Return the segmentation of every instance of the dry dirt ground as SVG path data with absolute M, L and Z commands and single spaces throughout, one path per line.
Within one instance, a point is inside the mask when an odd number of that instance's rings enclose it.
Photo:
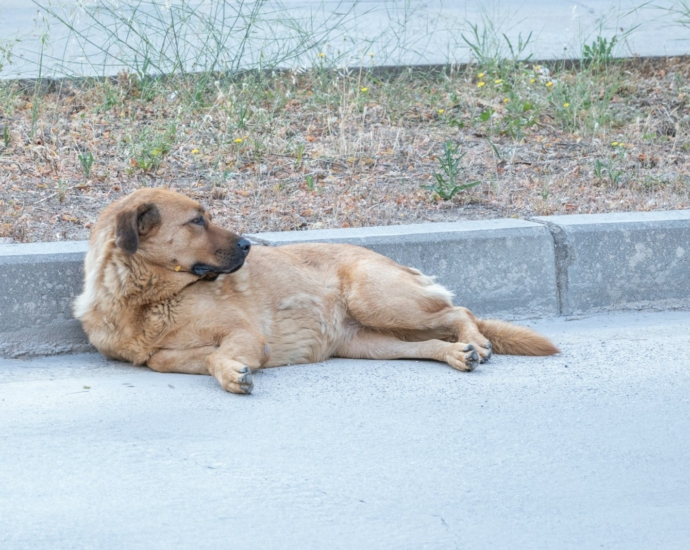
M 503 63 L 434 72 L 329 69 L 325 65 L 308 71 L 245 75 L 231 79 L 208 75 L 150 80 L 123 73 L 111 81 L 0 83 L 0 243 L 86 239 L 103 205 L 139 187 L 172 187 L 207 204 L 220 224 L 244 232 L 364 226 L 558 214 L 690 208 L 690 58 L 596 62 L 577 67 L 523 63 Z M 439 196 L 437 174 L 446 185 L 479 182 L 446 200 Z

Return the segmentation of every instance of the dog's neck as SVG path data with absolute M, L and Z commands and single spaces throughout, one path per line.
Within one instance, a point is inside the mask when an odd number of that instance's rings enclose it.
M 112 278 L 104 286 L 111 291 L 115 290 L 114 298 L 128 308 L 154 305 L 171 300 L 185 288 L 199 280 L 199 276 L 186 272 L 174 272 L 162 266 L 155 266 L 145 261 L 136 254 L 129 255 L 118 250 L 113 255 L 111 261 L 105 268 L 105 277 Z
M 191 273 L 174 272 L 160 266 L 150 266 L 136 254 L 130 255 L 118 248 L 112 238 L 105 242 L 93 243 L 86 257 L 87 271 L 83 293 L 75 300 L 74 310 L 75 316 L 81 319 L 94 309 L 98 309 L 112 317 L 125 312 L 137 311 L 171 300 L 186 287 L 200 279 Z

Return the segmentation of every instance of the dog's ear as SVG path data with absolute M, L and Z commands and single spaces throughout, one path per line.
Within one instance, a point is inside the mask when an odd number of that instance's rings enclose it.
M 121 212 L 116 216 L 116 246 L 122 249 L 129 254 L 133 254 L 138 250 L 140 237 L 144 237 L 150 233 L 156 226 L 160 224 L 161 219 L 159 209 L 153 204 L 143 204 L 136 208 Z

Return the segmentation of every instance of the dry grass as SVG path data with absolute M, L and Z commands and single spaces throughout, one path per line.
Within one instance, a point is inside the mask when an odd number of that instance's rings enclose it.
M 17 83 L 0 84 L 0 236 L 6 243 L 86 238 L 102 206 L 124 194 L 144 186 L 170 186 L 209 205 L 219 223 L 242 232 L 362 226 L 556 214 L 678 209 L 690 207 L 690 160 L 689 58 L 648 61 L 633 60 L 586 68 L 541 68 L 518 64 L 427 73 L 407 71 L 395 75 L 365 71 L 340 72 L 318 68 L 305 73 L 249 74 L 233 79 L 212 79 L 200 90 L 198 77 L 142 82 L 125 73 L 114 82 L 63 83 L 23 90 Z M 456 143 L 464 154 L 458 176 L 461 182 L 479 180 L 480 185 L 456 194 L 451 201 L 440 200 L 431 189 L 445 141 Z

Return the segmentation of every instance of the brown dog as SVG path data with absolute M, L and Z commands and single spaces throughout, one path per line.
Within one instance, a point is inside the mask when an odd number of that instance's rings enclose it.
M 257 247 L 250 253 L 250 241 L 212 224 L 210 215 L 196 202 L 180 194 L 165 189 L 141 189 L 106 207 L 92 233 L 85 265 L 85 291 L 75 300 L 74 311 L 92 342 L 103 354 L 161 371 L 213 375 L 227 392 L 251 393 L 253 369 L 319 361 L 332 357 L 384 359 L 408 358 L 431 359 L 444 362 L 461 371 L 469 371 L 496 354 L 549 355 L 559 352 L 547 339 L 526 328 L 498 321 L 477 319 L 465 308 L 452 306 L 450 293 L 427 276 L 364 248 L 347 245 L 309 244 L 278 247 Z

